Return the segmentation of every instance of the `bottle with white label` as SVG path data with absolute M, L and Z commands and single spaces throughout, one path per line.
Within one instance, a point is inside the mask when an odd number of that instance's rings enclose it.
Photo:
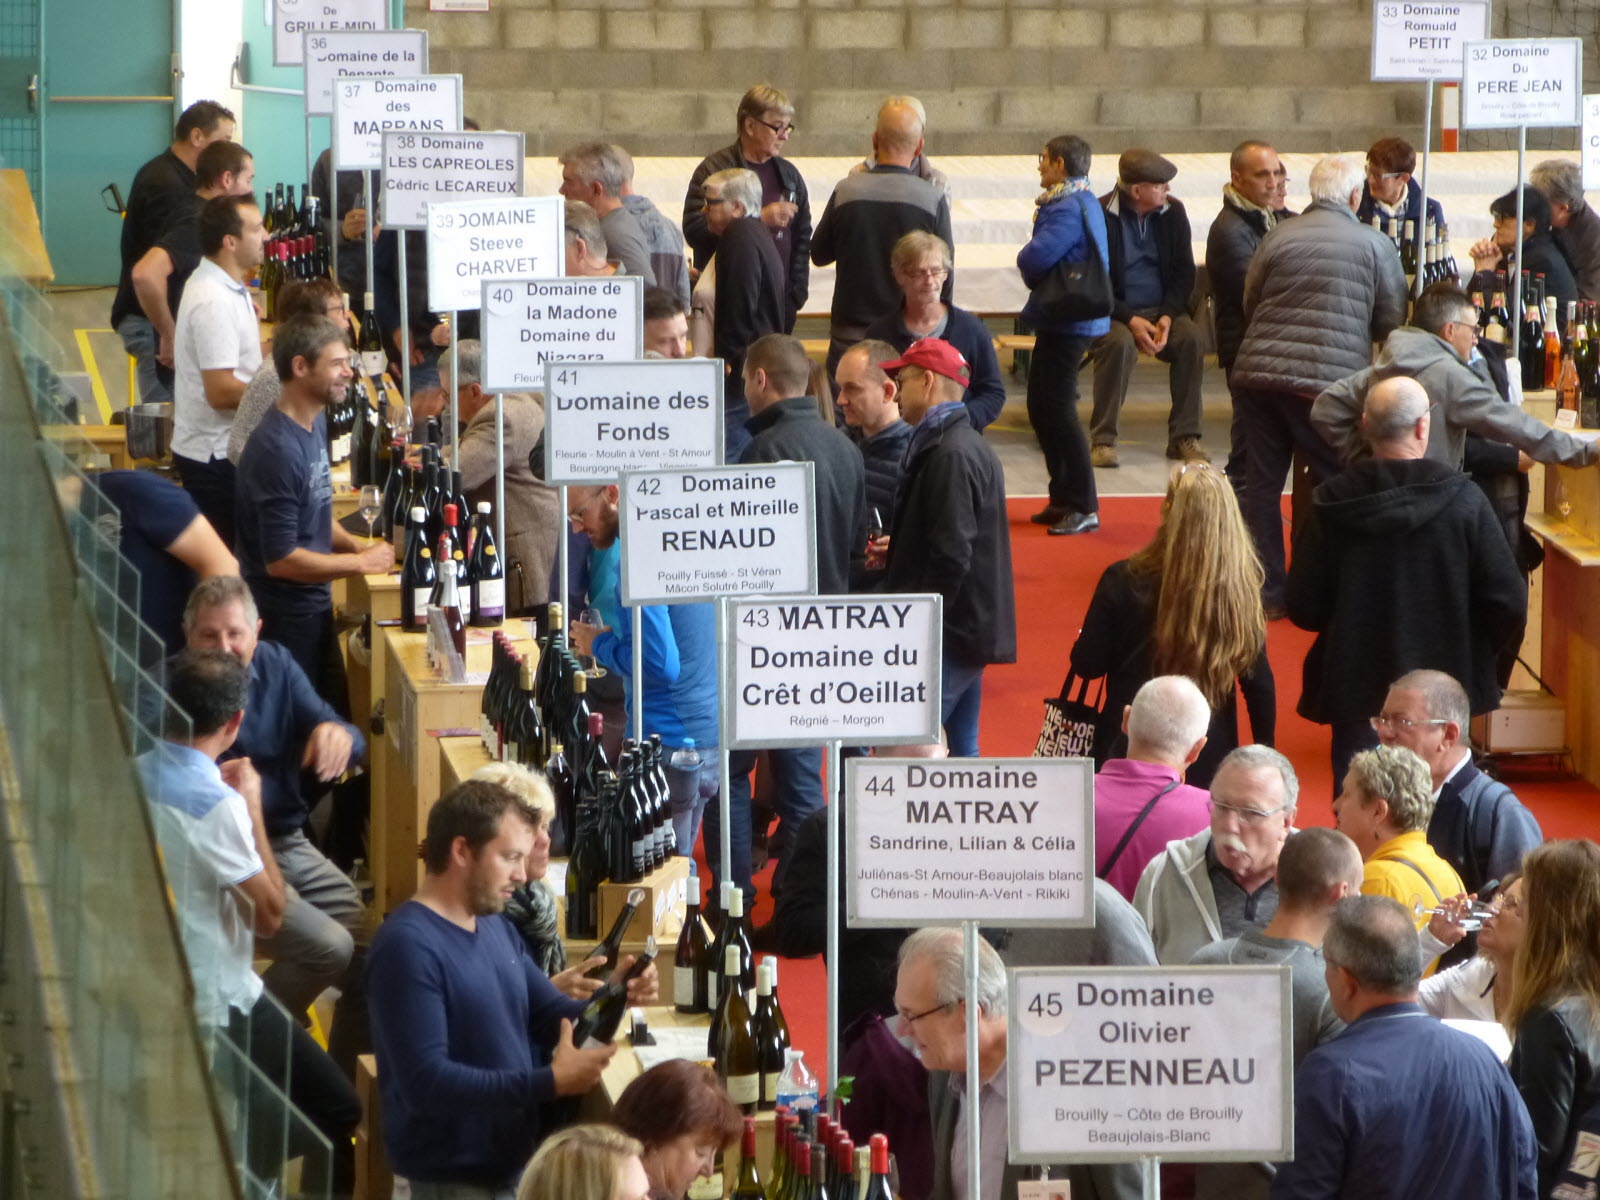
M 753 1027 L 753 1015 L 740 982 L 742 964 L 738 945 L 729 944 L 724 960 L 725 1002 L 720 1015 L 720 1048 L 716 1058 L 718 1071 L 730 1098 L 745 1114 L 754 1114 L 760 1098 L 760 1063 Z
M 691 860 L 687 910 L 675 953 L 674 964 L 674 1005 L 678 1012 L 690 1014 L 704 1013 L 709 1010 L 707 986 L 708 977 L 705 967 L 711 953 L 704 924 L 701 918 L 701 883 Z
M 364 309 L 360 323 L 358 343 L 358 359 L 362 372 L 373 381 L 374 386 L 380 386 L 379 379 L 388 364 L 375 311 L 374 293 L 368 290 L 364 295 Z
M 503 623 L 505 606 L 505 574 L 494 539 L 490 503 L 486 501 L 478 503 L 467 567 L 467 578 L 471 595 L 471 624 L 475 627 L 497 627 Z
M 419 505 L 410 509 L 405 557 L 401 574 L 401 629 L 412 632 L 424 632 L 427 627 L 427 609 L 436 579 L 435 565 L 426 532 L 426 510 Z

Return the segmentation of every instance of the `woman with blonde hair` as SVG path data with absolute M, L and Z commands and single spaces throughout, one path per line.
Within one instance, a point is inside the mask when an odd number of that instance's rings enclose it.
M 1071 653 L 1071 671 L 1085 680 L 1104 678 L 1104 703 L 1095 741 L 1096 766 L 1124 752 L 1123 713 L 1142 684 L 1159 675 L 1184 675 L 1199 687 L 1213 710 L 1205 746 L 1185 777 L 1189 784 L 1207 788 L 1218 762 L 1239 743 L 1236 694 L 1243 689 L 1254 743 L 1271 746 L 1275 737 L 1275 687 L 1266 653 L 1265 618 L 1260 599 L 1263 571 L 1227 477 L 1207 463 L 1189 462 L 1175 468 L 1170 478 L 1156 535 L 1147 546 L 1104 570 Z
M 1600 931 L 1600 845 L 1586 838 L 1548 842 L 1530 851 L 1523 861 L 1524 937 L 1515 955 L 1510 1000 L 1502 1020 L 1515 1042 L 1507 1067 L 1528 1109 L 1538 1147 L 1538 1196 L 1550 1197 L 1572 1157 L 1581 1122 L 1591 1131 L 1600 1111 Z
M 517 1188 L 515 1200 L 646 1200 L 649 1185 L 640 1159 L 641 1145 L 634 1139 L 606 1125 L 588 1124 L 569 1127 L 547 1138 L 527 1166 Z

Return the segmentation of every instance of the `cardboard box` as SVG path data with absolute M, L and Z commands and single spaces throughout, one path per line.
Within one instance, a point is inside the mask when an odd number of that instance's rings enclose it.
M 1470 729 L 1473 742 L 1478 749 L 1491 754 L 1517 754 L 1560 753 L 1567 749 L 1564 706 L 1560 699 L 1545 692 L 1533 690 L 1515 690 L 1504 693 L 1499 710 L 1472 718 Z

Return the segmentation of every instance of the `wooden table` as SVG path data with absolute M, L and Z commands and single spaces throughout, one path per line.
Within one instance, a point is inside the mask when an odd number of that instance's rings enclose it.
M 384 736 L 374 739 L 370 847 L 378 911 L 387 913 L 415 892 L 421 867 L 416 855 L 428 810 L 440 793 L 440 757 L 436 742 L 441 730 L 477 730 L 483 688 L 492 655 L 491 630 L 469 630 L 467 653 L 468 682 L 457 684 L 436 679 L 426 655 L 426 634 L 379 626 L 373 658 L 383 657 Z M 508 620 L 501 629 L 525 653 L 537 654 L 526 620 Z
M 6 245 L 4 270 L 36 286 L 50 284 L 55 277 L 26 173 L 22 168 L 0 168 L 0 214 L 4 214 L 7 236 L 0 239 L 0 244 Z
M 384 678 L 385 661 L 381 653 L 380 627 L 374 626 L 373 622 L 398 622 L 400 615 L 400 579 L 397 571 L 384 575 L 353 576 L 339 582 L 343 587 L 341 596 L 336 589 L 334 600 L 336 611 L 347 621 L 366 620 L 368 653 L 366 662 L 359 661 L 347 651 L 346 664 L 351 711 L 364 731 L 371 728 L 373 711 L 378 701 L 385 695 Z
M 1600 467 L 1573 468 L 1552 466 L 1543 468 L 1543 512 L 1529 512 L 1527 527 L 1545 542 L 1540 644 L 1540 671 L 1545 683 L 1564 702 L 1567 740 L 1576 770 L 1588 781 L 1600 787 Z M 1525 404 L 1531 414 L 1552 422 L 1554 405 L 1548 393 L 1537 393 Z M 1600 431 L 1586 431 L 1592 436 L 1600 436 Z

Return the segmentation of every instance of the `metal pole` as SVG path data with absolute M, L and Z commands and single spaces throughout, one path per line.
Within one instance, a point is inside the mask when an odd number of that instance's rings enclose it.
M 311 123 L 313 119 L 309 114 L 304 117 L 305 127 L 306 153 L 306 184 L 308 192 L 310 191 L 314 166 L 314 159 L 312 151 Z
M 832 739 L 826 746 L 825 802 L 827 810 L 826 871 L 826 945 L 825 949 L 827 1036 L 827 1092 L 830 1114 L 838 1115 L 837 1091 L 839 1075 L 839 1010 L 838 983 L 841 966 L 839 949 L 840 931 L 840 840 L 838 795 L 840 742 Z
M 731 880 L 731 773 L 728 741 L 731 728 L 726 715 L 731 711 L 725 695 L 721 697 L 724 716 L 719 749 L 719 787 L 718 802 L 720 821 L 719 880 L 724 883 Z M 729 645 L 728 606 L 726 600 L 717 604 L 717 643 L 719 650 L 719 688 L 729 677 L 726 662 L 727 655 L 732 652 Z
M 412 401 L 411 370 L 411 331 L 409 323 L 408 271 L 406 230 L 395 230 L 398 254 L 398 294 L 400 310 L 399 328 L 400 332 L 400 357 L 402 373 L 402 391 L 405 402 L 409 408 Z
M 459 471 L 459 363 L 458 310 L 451 310 L 449 314 L 450 350 L 450 410 L 451 414 L 450 431 L 452 458 L 452 471 Z M 500 469 L 503 475 L 503 450 Z
M 981 1086 L 979 1054 L 979 962 L 977 922 L 969 920 L 962 923 L 963 946 L 966 1052 L 966 1093 L 963 1117 L 967 1133 L 967 1195 L 974 1200 L 982 1196 L 980 1175 L 981 1151 L 980 1126 L 980 1094 Z
M 496 546 L 503 563 L 508 552 L 505 531 L 505 426 L 504 393 L 495 393 L 496 455 L 495 492 L 494 508 L 496 535 Z M 565 544 L 565 529 L 562 529 L 562 543 Z
M 1425 107 L 1422 169 L 1420 185 L 1421 193 L 1420 219 L 1415 232 L 1414 251 L 1417 269 L 1414 281 L 1413 296 L 1420 295 L 1423 289 L 1425 260 L 1424 251 L 1428 213 L 1428 175 L 1434 93 L 1434 83 L 1428 79 L 1425 83 Z
M 1517 195 L 1515 256 L 1508 281 L 1508 291 L 1517 298 L 1509 305 L 1511 320 L 1511 356 L 1520 361 L 1520 335 L 1522 307 L 1522 296 L 1520 286 L 1520 275 L 1522 267 L 1524 224 L 1524 195 L 1523 188 L 1526 142 L 1526 126 L 1519 125 L 1517 147 Z
M 1143 1200 L 1160 1200 L 1160 1183 L 1159 1158 L 1155 1156 L 1146 1156 L 1139 1159 L 1141 1175 L 1141 1188 Z
M 632 636 L 632 680 L 633 696 L 632 735 L 635 741 L 642 745 L 644 739 L 643 724 L 643 667 L 642 606 L 634 603 L 630 613 Z
M 364 297 L 374 296 L 375 286 L 374 259 L 374 224 L 372 218 L 372 171 L 363 171 L 363 200 L 365 216 L 364 247 L 366 272 L 365 276 Z M 409 406 L 409 393 L 403 393 L 403 399 Z M 364 308 L 368 306 L 364 298 Z
M 556 598 L 565 608 L 569 607 L 569 543 L 571 531 L 571 523 L 568 518 L 569 510 L 568 486 L 564 484 L 559 487 L 559 499 L 561 522 L 561 534 L 558 540 L 558 561 L 559 593 Z M 578 613 L 568 612 L 566 618 L 569 628 L 571 622 L 576 619 Z

